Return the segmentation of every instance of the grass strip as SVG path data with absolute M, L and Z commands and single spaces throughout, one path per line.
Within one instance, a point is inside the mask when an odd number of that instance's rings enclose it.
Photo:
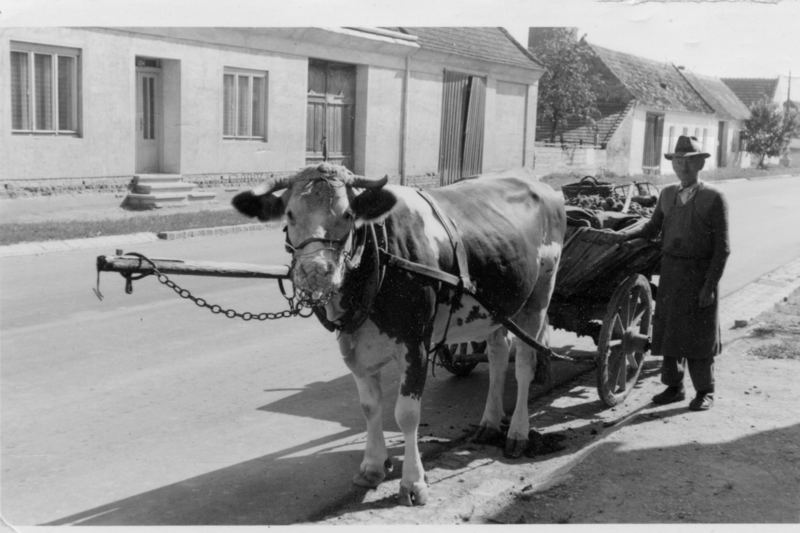
M 251 220 L 232 210 L 216 211 L 209 210 L 187 213 L 159 214 L 143 214 L 122 219 L 107 219 L 88 221 L 74 220 L 0 224 L 0 245 L 6 245 L 27 242 L 73 239 L 127 234 L 143 232 L 159 232 L 234 225 L 253 223 Z

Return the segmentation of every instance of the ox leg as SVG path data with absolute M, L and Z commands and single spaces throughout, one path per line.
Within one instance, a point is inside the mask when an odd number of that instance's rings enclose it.
M 369 488 L 376 488 L 385 478 L 390 464 L 383 434 L 382 419 L 383 414 L 381 401 L 382 391 L 380 380 L 380 372 L 364 376 L 354 375 L 359 395 L 359 399 L 366 422 L 367 430 L 366 445 L 363 459 L 361 463 L 359 473 L 354 476 L 353 483 L 359 486 Z
M 420 420 L 421 400 L 427 368 L 423 345 L 421 344 L 415 347 L 410 347 L 405 359 L 401 364 L 400 391 L 395 406 L 395 419 L 404 436 L 404 456 L 400 486 L 398 496 L 401 504 L 410 506 L 415 505 L 425 505 L 428 497 L 428 490 L 418 445 L 418 429 Z
M 516 403 L 507 434 L 505 444 L 504 455 L 513 458 L 520 458 L 528 447 L 528 439 L 530 428 L 528 405 L 529 389 L 535 373 L 538 354 L 534 349 L 518 339 L 514 339 L 515 349 L 515 376 L 517 388 Z M 546 343 L 547 335 L 547 322 L 546 309 L 529 314 L 523 323 L 528 325 L 528 331 L 535 332 L 535 337 L 539 342 Z
M 478 443 L 489 444 L 502 440 L 501 423 L 502 419 L 505 414 L 503 406 L 503 397 L 506 374 L 509 360 L 509 347 L 505 334 L 505 328 L 498 328 L 487 339 L 487 346 L 490 369 L 490 381 L 484 410 L 479 427 L 474 439 Z

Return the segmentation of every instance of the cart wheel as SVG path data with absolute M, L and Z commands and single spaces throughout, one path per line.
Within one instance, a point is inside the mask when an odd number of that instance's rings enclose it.
M 610 407 L 622 402 L 632 389 L 639 377 L 645 356 L 649 353 L 652 311 L 652 296 L 649 281 L 641 274 L 633 274 L 624 280 L 615 290 L 608 305 L 599 336 L 597 360 L 597 388 L 601 400 Z
M 446 370 L 458 377 L 464 377 L 470 374 L 473 369 L 477 366 L 478 362 L 466 360 L 459 357 L 459 354 L 466 355 L 470 347 L 471 343 L 455 344 L 442 346 L 439 351 L 438 357 L 441 364 Z

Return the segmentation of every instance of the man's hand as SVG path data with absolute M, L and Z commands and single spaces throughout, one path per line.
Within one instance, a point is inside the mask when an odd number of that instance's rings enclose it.
M 715 288 L 709 287 L 708 285 L 704 284 L 699 294 L 699 299 L 698 303 L 700 307 L 707 307 L 713 305 L 716 299 L 716 292 Z

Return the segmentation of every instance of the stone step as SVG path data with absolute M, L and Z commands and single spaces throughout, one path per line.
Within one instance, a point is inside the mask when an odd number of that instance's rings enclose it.
M 176 181 L 180 182 L 183 179 L 181 174 L 135 174 L 133 177 L 133 181 L 136 183 L 140 182 L 144 183 L 165 182 L 172 182 Z
M 195 184 L 178 181 L 167 182 L 157 181 L 155 182 L 137 182 L 133 184 L 132 191 L 133 192 L 140 194 L 176 193 L 187 194 L 195 188 Z
M 187 197 L 186 193 L 164 192 L 145 194 L 132 192 L 127 195 L 123 201 L 122 207 L 129 209 L 138 210 L 150 209 L 164 207 L 172 207 L 188 205 Z

